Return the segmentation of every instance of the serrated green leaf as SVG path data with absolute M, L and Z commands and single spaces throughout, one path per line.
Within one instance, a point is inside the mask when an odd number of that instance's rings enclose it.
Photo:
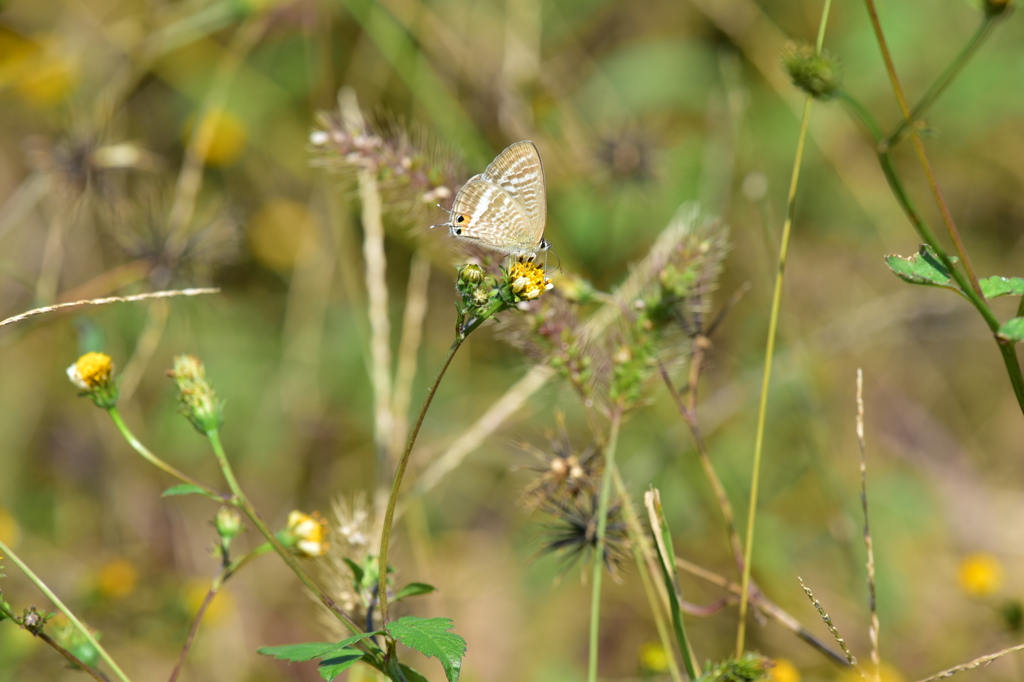
M 339 655 L 324 659 L 318 666 L 318 672 L 323 679 L 330 682 L 342 672 L 362 659 L 364 655 L 363 652 L 353 649 L 349 649 Z
M 162 493 L 162 497 L 189 495 L 192 494 L 198 494 L 219 501 L 223 501 L 221 497 L 210 493 L 197 485 L 189 484 L 179 484 L 167 489 Z
M 407 616 L 388 625 L 387 630 L 393 637 L 409 647 L 418 651 L 428 657 L 435 657 L 440 661 L 449 682 L 457 682 L 460 674 L 462 658 L 466 652 L 466 642 L 460 635 L 450 631 L 454 626 L 454 622 L 447 618 L 432 618 L 428 619 L 412 616 Z
M 259 654 L 271 656 L 278 660 L 287 660 L 293 662 L 302 662 L 325 656 L 337 648 L 338 644 L 310 642 L 289 645 L 262 647 L 257 650 Z
M 885 257 L 886 263 L 895 274 L 903 280 L 913 284 L 941 287 L 959 291 L 959 289 L 955 284 L 951 284 L 951 276 L 949 271 L 930 247 L 926 245 L 922 245 L 918 253 L 906 258 L 895 254 L 891 254 Z M 954 264 L 957 260 L 955 257 L 950 259 Z
M 437 591 L 434 586 L 424 583 L 415 582 L 406 585 L 397 591 L 397 592 L 391 599 L 396 602 L 409 597 L 425 595 Z
M 1024 278 L 1009 278 L 997 276 L 987 277 L 979 281 L 981 287 L 982 293 L 986 299 L 1007 295 L 1011 295 L 1024 296 Z
M 1015 317 L 1002 324 L 998 332 L 998 336 L 1003 339 L 1018 343 L 1024 341 L 1024 317 Z

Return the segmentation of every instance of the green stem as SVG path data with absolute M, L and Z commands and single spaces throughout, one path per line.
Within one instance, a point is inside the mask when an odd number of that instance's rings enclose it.
M 606 543 L 607 517 L 613 473 L 615 469 L 615 460 L 619 430 L 621 419 L 621 413 L 617 407 L 612 413 L 608 440 L 605 452 L 604 470 L 598 508 L 598 521 L 596 545 L 593 561 L 593 571 L 589 649 L 588 682 L 596 682 L 598 662 L 601 589 L 603 574 L 605 569 L 604 558 Z
M 409 434 L 406 445 L 396 470 L 383 523 L 378 563 L 379 582 L 378 587 L 378 598 L 382 622 L 386 628 L 388 621 L 387 575 L 387 561 L 390 538 L 398 496 L 403 478 L 409 462 L 412 449 L 428 410 L 442 379 L 461 345 L 470 332 L 482 323 L 482 319 L 467 331 L 459 329 L 456 336 L 432 382 L 413 427 Z
M 272 532 L 249 501 L 238 484 L 219 438 L 219 432 L 215 429 L 205 432 L 234 497 L 230 502 L 244 513 L 272 547 L 306 587 L 355 634 L 363 632 L 360 626 L 354 621 L 313 581 L 292 552 L 282 544 L 278 537 Z
M 983 297 L 956 267 L 916 208 L 898 175 L 890 151 L 885 147 L 880 127 L 871 115 L 860 102 L 846 92 L 840 91 L 838 96 L 867 129 L 876 143 L 878 159 L 884 175 L 893 193 L 921 240 L 932 248 L 958 285 L 962 294 L 980 314 L 991 331 L 995 334 L 1002 325 Z M 1024 377 L 1013 344 L 1002 340 L 995 338 L 1020 408 L 1024 413 Z M 1024 313 L 1024 298 L 1017 312 L 1019 317 Z
M 18 616 L 6 607 L 4 601 L 0 597 L 0 620 L 6 618 L 27 630 L 35 637 L 39 638 L 52 648 L 68 661 L 71 666 L 79 668 L 99 682 L 110 682 L 99 671 L 82 661 L 58 643 L 44 631 L 25 627 L 24 618 Z
M 970 58 L 983 43 L 995 21 L 997 17 L 986 15 L 972 37 L 953 60 L 932 84 L 911 111 L 909 119 L 903 119 L 882 143 L 887 150 L 898 144 L 913 123 L 917 121 L 952 82 Z
M 0 551 L 16 565 L 36 586 L 68 619 L 96 651 L 112 670 L 119 680 L 123 682 L 130 682 L 129 678 L 124 673 L 87 628 L 75 615 L 23 561 L 4 543 L 0 540 Z
M 784 223 L 771 309 L 756 433 L 745 547 L 743 559 L 738 629 L 735 655 L 738 660 L 744 651 L 752 557 L 760 474 L 768 398 L 774 349 L 788 249 L 795 208 L 796 195 L 809 120 L 811 99 L 808 95 L 803 111 L 787 204 L 787 216 Z M 823 25 L 827 12 L 827 4 L 822 20 Z
M 209 487 L 192 478 L 164 461 L 154 454 L 139 441 L 127 426 L 116 407 L 112 407 L 107 410 L 114 423 L 122 435 L 132 448 L 146 460 L 162 471 L 183 482 L 200 488 L 210 496 L 220 498 L 228 502 L 228 496 Z

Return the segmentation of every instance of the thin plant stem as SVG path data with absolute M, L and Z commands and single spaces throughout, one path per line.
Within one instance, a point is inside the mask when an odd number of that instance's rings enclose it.
M 189 476 L 164 461 L 153 453 L 133 434 L 124 421 L 117 407 L 111 407 L 107 411 L 113 422 L 129 445 L 148 462 L 162 471 L 183 482 L 200 488 L 209 496 L 223 499 L 227 503 L 230 498 L 227 494 L 221 493 Z
M 428 308 L 428 287 L 431 270 L 430 260 L 420 250 L 413 255 L 410 265 L 405 307 L 392 396 L 393 431 L 390 452 L 397 453 L 404 442 L 408 429 L 408 415 L 413 383 L 417 369 L 417 355 L 421 343 L 424 322 Z
M 884 140 L 883 144 L 886 149 L 890 149 L 899 143 L 910 126 L 916 122 L 938 98 L 951 83 L 988 36 L 997 16 L 991 15 L 986 15 L 968 42 L 932 84 L 911 111 L 909 119 L 905 117 Z
M 932 248 L 959 287 L 961 293 L 977 310 L 993 333 L 998 333 L 1001 323 L 982 296 L 975 291 L 962 272 L 955 265 L 916 208 L 898 176 L 891 154 L 883 145 L 881 129 L 873 117 L 860 102 L 847 93 L 840 91 L 837 95 L 869 132 L 876 143 L 879 162 L 891 190 L 921 239 Z M 1024 413 L 1024 376 L 1012 342 L 1004 340 L 996 334 L 995 338 L 1019 405 Z M 1024 315 L 1024 301 L 1023 299 L 1016 315 Z
M 244 565 L 261 555 L 270 551 L 274 548 L 267 542 L 251 550 L 242 556 L 222 567 L 213 581 L 203 601 L 193 619 L 177 662 L 167 682 L 175 682 L 178 676 L 198 632 L 199 626 L 210 604 L 225 582 Z
M 588 682 L 596 682 L 599 646 L 600 609 L 602 577 L 605 569 L 604 556 L 606 545 L 607 515 L 611 491 L 621 416 L 621 411 L 615 406 L 611 415 L 609 433 L 605 450 L 605 466 L 599 498 L 597 535 L 595 552 L 593 560 L 593 577 L 591 589 L 591 613 L 589 647 Z
M 34 316 L 71 308 L 105 305 L 117 302 L 129 302 L 177 296 L 189 296 L 219 293 L 220 288 L 189 288 L 191 289 L 161 291 L 120 297 L 120 296 L 74 301 L 45 306 L 27 311 L 0 321 L 0 327 L 15 323 Z
M 864 518 L 863 532 L 867 558 L 867 572 L 871 623 L 869 627 L 869 639 L 871 643 L 871 658 L 874 669 L 874 682 L 881 682 L 881 676 L 879 644 L 879 621 L 877 610 L 873 540 L 870 532 L 867 495 L 866 452 L 864 429 L 863 372 L 858 367 L 856 385 L 856 399 L 857 407 L 856 430 L 860 453 L 861 495 L 862 510 Z
M 206 434 L 225 478 L 234 496 L 229 502 L 242 511 L 304 585 L 355 634 L 363 632 L 360 626 L 346 613 L 313 581 L 294 555 L 287 549 L 265 523 L 239 486 L 222 446 L 218 430 L 209 430 Z
M 745 546 L 744 550 L 736 650 L 736 659 L 741 658 L 744 649 L 747 611 L 748 606 L 752 551 L 755 527 L 761 463 L 773 356 L 781 301 L 782 287 L 795 206 L 796 194 L 809 119 L 811 99 L 808 95 L 804 108 L 789 192 L 787 214 L 784 224 L 770 315 L 768 336 L 766 346 L 765 361 L 756 432 Z
M 379 581 L 378 588 L 379 609 L 384 627 L 388 624 L 387 560 L 391 533 L 398 496 L 403 478 L 410 459 L 411 452 L 429 407 L 443 378 L 455 355 L 469 333 L 459 330 L 440 367 L 435 376 L 422 405 L 416 421 L 408 437 L 405 448 L 398 463 L 384 516 L 378 560 Z
M 883 33 L 874 0 L 864 0 L 870 19 L 899 107 L 907 124 L 912 143 L 924 170 L 934 197 L 955 248 L 970 281 L 971 287 L 979 297 L 982 296 L 979 282 L 966 250 L 938 184 L 919 135 L 912 124 L 913 116 L 910 110 Z
M 99 682 L 109 682 L 108 678 L 99 671 L 82 661 L 73 654 L 58 643 L 44 631 L 32 629 L 25 627 L 24 620 L 8 609 L 4 608 L 4 602 L 0 598 L 0 616 L 8 619 L 15 623 L 21 625 L 23 629 L 29 630 L 30 634 L 40 639 L 52 648 L 63 657 L 72 665 L 82 670 Z
M 919 681 L 920 682 L 932 682 L 952 676 L 956 673 L 986 665 L 999 658 L 1013 652 L 1024 650 L 1024 644 L 1020 644 L 991 654 L 983 656 L 966 663 L 948 669 Z
M 743 552 L 741 542 L 735 521 L 735 516 L 724 487 L 711 460 L 696 417 L 696 387 L 700 370 L 693 368 L 703 360 L 704 350 L 697 346 L 691 359 L 691 372 L 689 382 L 691 404 L 687 406 L 672 381 L 664 364 L 659 360 L 659 371 L 664 382 L 691 434 L 702 470 L 716 498 L 725 528 L 728 541 L 739 573 L 743 572 Z
M 820 602 L 814 596 L 811 590 L 804 582 L 802 578 L 798 577 L 801 586 L 807 596 L 838 644 L 845 654 L 849 664 L 855 668 L 862 679 L 866 682 L 867 678 L 863 671 L 857 663 L 856 658 L 849 649 L 844 639 L 840 634 L 837 628 L 831 618 L 825 611 Z
M 0 552 L 14 563 L 30 580 L 67 618 L 97 652 L 102 659 L 111 669 L 119 680 L 123 682 L 130 682 L 130 680 L 82 622 L 74 614 L 49 588 L 4 542 L 0 539 Z

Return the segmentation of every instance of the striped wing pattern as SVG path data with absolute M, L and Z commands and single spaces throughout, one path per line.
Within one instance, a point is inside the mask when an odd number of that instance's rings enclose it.
M 471 178 L 460 190 L 453 203 L 449 225 L 451 233 L 455 236 L 504 253 L 519 254 L 540 250 L 546 219 L 546 199 L 543 169 L 538 151 L 531 141 L 521 141 L 510 146 L 498 155 L 483 173 Z

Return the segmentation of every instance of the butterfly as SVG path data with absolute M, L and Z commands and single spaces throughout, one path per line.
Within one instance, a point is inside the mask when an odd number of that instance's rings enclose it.
M 482 173 L 471 177 L 458 192 L 449 213 L 449 221 L 437 226 L 448 226 L 452 236 L 492 250 L 532 261 L 538 251 L 547 251 L 551 246 L 543 237 L 546 220 L 546 193 L 543 166 L 536 146 L 531 141 L 525 140 L 510 145 L 495 158 Z

